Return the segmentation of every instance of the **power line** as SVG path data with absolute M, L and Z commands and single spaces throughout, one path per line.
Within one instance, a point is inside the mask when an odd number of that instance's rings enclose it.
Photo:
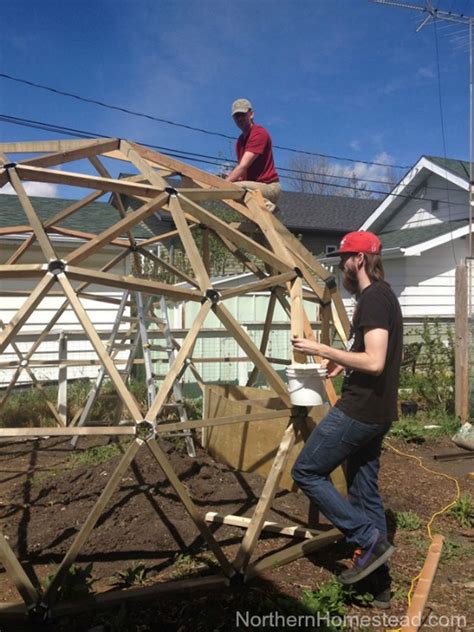
M 10 75 L 6 73 L 0 73 L 0 78 L 26 85 L 35 88 L 44 90 L 61 96 L 65 96 L 83 102 L 88 103 L 112 110 L 119 111 L 126 114 L 185 129 L 202 133 L 208 135 L 220 137 L 229 140 L 236 141 L 235 137 L 226 134 L 173 121 L 108 103 L 61 90 L 48 86 Z M 343 157 L 287 147 L 273 144 L 274 148 L 294 153 L 320 157 L 341 161 L 396 168 L 399 169 L 408 169 L 408 166 L 387 164 L 379 162 Z
M 90 132 L 69 127 L 45 123 L 28 119 L 21 118 L 8 115 L 0 114 L 0 121 L 20 126 L 43 130 L 83 138 L 89 138 L 93 137 L 98 138 L 110 137 L 110 135 Z M 164 154 L 174 158 L 216 166 L 223 167 L 226 159 L 209 160 L 195 156 L 205 156 L 203 155 L 164 147 L 147 143 L 139 143 L 143 146 L 159 150 Z M 327 181 L 312 179 L 307 179 L 293 176 L 281 175 L 281 178 L 309 184 L 318 184 L 339 189 L 348 189 L 354 191 L 361 191 L 380 195 L 384 193 L 379 190 L 371 189 L 358 189 L 354 186 L 335 183 L 328 183 Z M 396 194 L 390 193 L 384 195 L 409 199 L 428 201 L 439 201 L 434 199 L 403 194 Z M 465 206 L 461 203 L 451 203 L 460 206 Z M 386 182 L 380 181 L 381 184 L 387 184 Z M 324 177 L 333 177 L 325 174 Z M 306 173 L 314 175 L 311 171 Z M 445 190 L 443 186 L 438 188 Z M 295 174 L 300 172 L 295 170 Z
M 74 135 L 85 138 L 95 137 L 98 138 L 109 137 L 112 135 L 105 133 L 97 133 L 59 125 L 3 114 L 0 114 L 0 119 L 5 122 L 47 131 L 52 131 L 69 135 Z M 189 160 L 193 157 L 208 159 L 219 162 L 208 162 L 208 164 L 215 164 L 219 166 L 224 166 L 229 163 L 236 164 L 235 160 L 223 157 L 208 155 L 164 146 L 156 145 L 140 142 L 141 145 L 165 152 L 171 152 L 186 156 Z M 276 170 L 290 173 L 341 179 L 345 180 L 349 180 L 353 177 L 353 173 L 344 175 L 324 173 L 325 172 L 308 171 L 278 166 Z M 391 183 L 386 180 L 368 179 L 357 176 L 357 181 L 386 185 Z
M 110 137 L 110 134 L 101 134 L 77 129 L 13 116 L 4 114 L 0 114 L 0 119 L 7 123 L 49 131 L 86 138 L 97 137 L 97 138 Z M 230 163 L 235 164 L 235 160 L 224 157 L 215 156 L 204 154 L 173 148 L 140 142 L 140 144 L 164 152 L 174 152 L 175 158 L 179 154 L 181 158 L 191 160 L 195 158 L 209 159 L 212 163 L 203 159 L 202 163 L 212 164 L 223 167 Z M 308 171 L 277 166 L 278 171 L 302 175 L 317 176 L 328 178 L 335 178 L 345 180 L 349 180 L 353 177 L 353 173 L 349 174 L 336 174 L 314 171 Z M 369 183 L 394 186 L 394 182 L 383 180 L 364 178 L 357 175 L 356 177 L 358 182 Z M 434 186 L 430 188 L 444 190 L 444 187 L 436 187 Z
M 73 136 L 77 136 L 83 138 L 89 138 L 94 137 L 99 138 L 110 137 L 112 134 L 104 133 L 98 133 L 29 119 L 17 117 L 0 113 L 0 121 L 16 125 Z M 185 160 L 189 160 L 222 167 L 226 167 L 229 163 L 236 164 L 235 160 L 223 157 L 209 155 L 163 146 L 151 144 L 139 141 L 141 145 L 158 150 L 171 156 Z M 278 172 L 282 172 L 292 173 L 300 175 L 317 176 L 330 179 L 335 178 L 349 181 L 353 176 L 353 174 L 340 175 L 315 171 L 308 171 L 277 166 Z M 386 180 L 381 180 L 364 178 L 360 176 L 356 176 L 358 182 L 370 183 L 393 186 L 396 183 Z M 445 187 L 430 186 L 434 190 L 441 190 L 445 191 Z M 301 181 L 301 178 L 291 178 L 283 175 L 280 177 Z M 330 186 L 338 186 L 325 181 L 323 184 Z M 302 180 L 305 182 L 312 182 L 309 180 Z M 200 157 L 204 160 L 195 160 Z M 357 188 L 353 186 L 349 188 Z

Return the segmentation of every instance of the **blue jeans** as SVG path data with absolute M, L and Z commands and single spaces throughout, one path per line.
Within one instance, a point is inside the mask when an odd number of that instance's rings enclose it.
M 334 406 L 313 431 L 304 446 L 292 470 L 293 479 L 297 484 L 333 525 L 337 527 L 346 537 L 347 541 L 364 549 L 370 546 L 379 533 L 386 538 L 387 534 L 385 514 L 378 488 L 379 459 L 383 438 L 391 423 L 384 424 L 366 423 L 353 419 Z M 346 460 L 347 464 L 347 477 L 348 497 L 341 495 L 329 479 L 329 474 Z

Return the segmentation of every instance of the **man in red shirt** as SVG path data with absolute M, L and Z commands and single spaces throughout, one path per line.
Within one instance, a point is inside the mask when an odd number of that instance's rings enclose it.
M 238 164 L 225 179 L 237 183 L 250 190 L 259 189 L 268 202 L 267 208 L 273 212 L 281 190 L 278 174 L 275 168 L 272 151 L 272 143 L 270 135 L 262 126 L 255 124 L 253 120 L 254 116 L 251 103 L 246 99 L 237 99 L 232 106 L 232 116 L 237 126 L 242 132 L 236 143 L 236 152 Z

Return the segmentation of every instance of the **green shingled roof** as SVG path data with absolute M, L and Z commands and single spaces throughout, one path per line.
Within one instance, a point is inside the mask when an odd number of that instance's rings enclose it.
M 420 244 L 453 231 L 467 225 L 467 220 L 457 220 L 459 221 L 445 222 L 408 229 L 392 231 L 385 233 L 381 233 L 378 235 L 382 243 L 382 249 L 395 248 L 406 248 Z
M 69 217 L 59 223 L 61 227 L 98 234 L 120 220 L 120 216 L 116 208 L 109 204 L 101 202 L 93 202 L 79 210 Z M 20 225 L 25 225 L 29 223 L 16 195 L 5 195 L 0 195 L 0 227 L 4 227 Z M 77 201 L 62 199 L 30 196 L 30 200 L 35 210 L 42 221 L 49 219 L 65 208 Z M 152 237 L 153 233 L 144 223 L 140 223 L 132 231 L 134 236 L 139 239 Z
M 469 162 L 460 160 L 452 159 L 447 159 L 440 157 L 426 156 L 427 159 L 444 169 L 451 172 L 457 176 L 469 181 Z

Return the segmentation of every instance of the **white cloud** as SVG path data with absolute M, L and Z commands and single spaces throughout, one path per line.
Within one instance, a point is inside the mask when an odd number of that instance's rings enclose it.
M 58 189 L 57 185 L 49 183 L 35 182 L 27 182 L 23 184 L 28 195 L 42 197 L 58 197 Z M 11 195 L 16 193 L 10 184 L 11 183 L 7 183 L 0 192 L 0 194 L 4 194 Z
M 349 178 L 346 182 L 338 179 L 336 183 L 347 185 L 349 180 L 354 176 L 359 179 L 361 185 L 366 184 L 366 188 L 370 190 L 378 190 L 383 183 L 388 183 L 393 181 L 393 168 L 388 165 L 395 163 L 394 158 L 386 152 L 381 152 L 374 157 L 372 162 L 368 164 L 361 162 L 353 162 L 349 164 L 331 163 L 329 167 L 329 172 L 331 175 Z M 365 182 L 367 179 L 375 182 Z
M 430 66 L 426 66 L 418 68 L 417 72 L 417 76 L 427 78 L 434 78 L 435 74 L 433 68 Z

